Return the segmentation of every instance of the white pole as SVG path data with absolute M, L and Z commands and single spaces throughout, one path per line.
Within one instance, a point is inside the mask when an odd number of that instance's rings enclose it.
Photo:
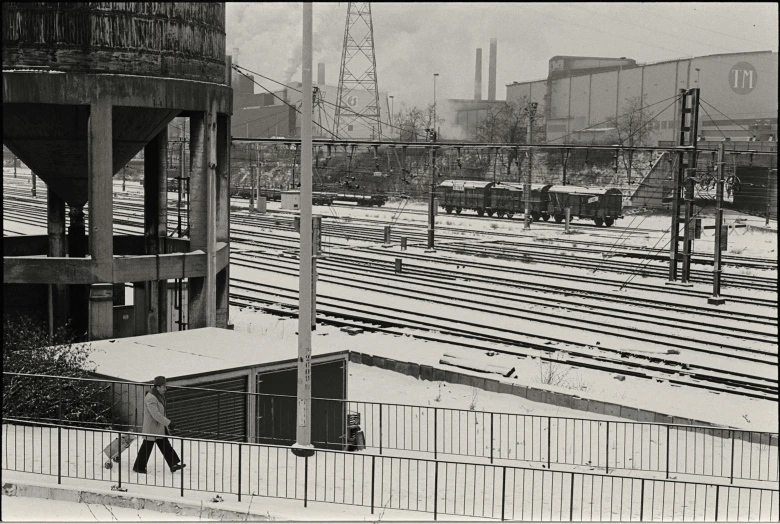
M 300 203 L 300 254 L 298 326 L 297 420 L 296 442 L 293 446 L 292 452 L 299 456 L 311 456 L 315 452 L 311 442 L 311 341 L 312 287 L 312 59 L 312 2 L 303 2 L 302 87 Z

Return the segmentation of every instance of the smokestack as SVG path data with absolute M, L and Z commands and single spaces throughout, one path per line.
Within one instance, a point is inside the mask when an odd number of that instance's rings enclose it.
M 317 78 L 317 84 L 320 85 L 325 85 L 325 64 L 323 63 L 318 63 Z
M 496 66 L 497 44 L 497 39 L 493 37 L 490 41 L 489 72 L 488 87 L 488 101 L 495 101 L 496 97 Z
M 238 65 L 239 48 L 235 47 L 237 48 L 233 48 L 233 55 L 232 62 L 234 65 Z
M 482 49 L 477 47 L 476 52 L 475 81 L 474 92 L 474 100 L 481 101 L 482 97 Z

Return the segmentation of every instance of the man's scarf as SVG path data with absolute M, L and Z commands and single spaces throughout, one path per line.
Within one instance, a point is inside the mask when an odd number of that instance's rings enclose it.
M 150 393 L 152 393 L 158 400 L 162 405 L 164 410 L 166 406 L 166 402 L 164 394 L 159 391 L 156 386 L 152 386 L 151 390 L 150 388 Z

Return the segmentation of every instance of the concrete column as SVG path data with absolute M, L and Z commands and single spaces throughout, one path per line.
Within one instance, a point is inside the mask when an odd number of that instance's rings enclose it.
M 167 186 L 166 181 L 167 133 L 163 131 L 144 147 L 144 212 L 145 226 L 144 230 L 146 255 L 157 255 L 165 252 L 165 239 L 167 235 Z M 165 292 L 166 280 L 152 280 L 145 282 L 145 296 L 143 316 L 146 334 L 153 334 L 166 331 L 166 297 Z
M 66 257 L 66 250 L 65 202 L 53 191 L 49 188 L 47 192 L 48 218 L 47 224 L 48 234 L 48 257 Z M 66 326 L 68 318 L 68 285 L 48 285 L 48 310 L 49 332 L 52 336 L 56 331 Z
M 70 326 L 73 333 L 80 339 L 88 333 L 88 309 L 87 305 L 89 289 L 89 285 L 70 285 L 68 290 L 69 300 Z M 78 258 L 86 257 L 87 249 L 85 221 L 85 217 L 82 206 L 71 206 L 69 210 L 69 223 L 67 239 L 67 249 L 69 257 Z
M 101 283 L 92 284 L 89 296 L 89 340 L 96 340 L 113 337 L 112 285 L 113 279 L 113 194 L 112 107 L 109 100 L 99 100 L 91 105 L 88 129 L 88 193 L 90 210 L 88 243 L 93 273 Z
M 217 165 L 216 188 L 216 241 L 229 244 L 230 216 L 229 210 L 230 204 L 230 134 L 229 134 L 231 119 L 229 115 L 217 115 L 216 153 Z M 216 327 L 226 328 L 229 320 L 229 265 L 217 274 L 216 279 Z
M 216 197 L 217 129 L 215 104 L 209 110 L 200 114 L 193 114 L 190 118 L 191 144 L 191 179 L 190 186 L 191 220 L 190 229 L 191 249 L 205 251 L 207 259 L 207 273 L 205 278 L 189 278 L 188 301 L 189 328 L 193 329 L 216 325 L 216 273 L 215 269 L 216 215 Z

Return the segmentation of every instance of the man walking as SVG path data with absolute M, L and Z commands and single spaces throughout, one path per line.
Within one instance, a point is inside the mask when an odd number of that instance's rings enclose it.
M 154 378 L 152 389 L 144 397 L 144 411 L 142 433 L 144 433 L 143 442 L 139 449 L 138 455 L 132 470 L 139 474 L 147 474 L 146 467 L 150 456 L 156 443 L 173 473 L 187 466 L 181 463 L 177 454 L 166 437 L 166 431 L 175 429 L 174 423 L 165 416 L 165 403 L 166 379 L 162 375 Z

